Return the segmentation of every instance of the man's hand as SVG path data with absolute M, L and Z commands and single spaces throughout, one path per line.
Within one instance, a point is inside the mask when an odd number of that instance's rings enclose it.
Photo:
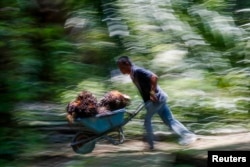
M 156 92 L 152 92 L 151 90 L 150 95 L 150 100 L 153 102 L 157 102 L 158 100 L 155 93 Z

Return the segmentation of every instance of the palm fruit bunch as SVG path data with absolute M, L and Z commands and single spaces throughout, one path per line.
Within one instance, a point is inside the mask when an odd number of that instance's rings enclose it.
M 90 117 L 95 115 L 98 113 L 97 110 L 97 101 L 96 97 L 94 97 L 92 93 L 87 91 L 82 91 L 76 98 L 76 99 L 68 104 L 66 108 L 67 113 L 67 117 L 68 121 L 72 123 L 74 119 L 79 118 Z
M 102 112 L 104 110 L 112 111 L 120 109 L 125 107 L 130 104 L 130 98 L 129 96 L 122 93 L 116 90 L 114 90 L 105 94 L 103 98 L 102 98 L 98 104 L 99 110 L 100 113 L 100 107 Z
M 123 108 L 130 104 L 130 97 L 127 95 L 123 94 L 118 91 L 114 90 L 105 94 L 103 98 L 98 102 L 91 92 L 86 91 L 82 91 L 76 98 L 76 99 L 69 103 L 66 108 L 67 113 L 67 117 L 66 117 L 69 123 L 73 123 L 76 118 L 81 118 L 90 117 L 94 116 L 98 114 L 102 114 Z

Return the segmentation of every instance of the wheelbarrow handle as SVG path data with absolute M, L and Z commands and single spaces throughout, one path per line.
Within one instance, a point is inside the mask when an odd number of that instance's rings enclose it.
M 134 113 L 135 114 L 139 113 L 145 106 L 145 103 L 143 101 L 137 108 Z
M 131 112 L 129 112 L 131 118 L 129 119 L 132 119 L 134 117 L 144 108 L 145 104 L 143 103 L 142 103 L 138 105 L 135 111 Z

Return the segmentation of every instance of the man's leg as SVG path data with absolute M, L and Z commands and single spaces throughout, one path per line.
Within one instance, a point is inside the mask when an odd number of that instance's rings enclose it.
M 167 105 L 168 104 L 162 104 L 163 106 L 159 111 L 158 113 L 166 125 L 167 125 L 177 134 L 181 137 L 180 144 L 184 145 L 191 144 L 188 142 L 192 142 L 194 140 L 196 140 L 195 134 L 188 130 L 184 125 L 174 118 L 173 114 L 172 113 Z M 192 141 L 191 140 L 192 138 Z
M 147 102 L 145 105 L 146 110 L 147 110 L 144 121 L 144 125 L 146 132 L 146 139 L 150 147 L 150 149 L 153 149 L 154 147 L 154 141 L 153 143 L 154 138 L 152 126 L 151 119 L 152 121 L 152 116 L 156 113 L 157 109 L 157 107 L 154 103 L 150 102 Z

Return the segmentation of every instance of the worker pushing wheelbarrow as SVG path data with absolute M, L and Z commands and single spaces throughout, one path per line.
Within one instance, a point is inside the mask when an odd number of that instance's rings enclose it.
M 144 105 L 142 104 L 137 107 L 137 109 L 133 112 L 127 112 L 125 108 L 120 109 L 110 112 L 111 113 L 98 114 L 92 117 L 83 118 L 74 120 L 76 123 L 81 125 L 84 128 L 74 136 L 72 141 L 71 144 L 72 149 L 77 153 L 82 154 L 86 154 L 92 152 L 95 147 L 96 142 L 102 139 L 106 139 L 107 140 L 111 143 L 115 145 L 122 144 L 124 141 L 125 137 L 123 131 L 123 126 L 125 125 L 133 118 L 143 109 Z M 113 134 L 116 133 L 115 135 Z

